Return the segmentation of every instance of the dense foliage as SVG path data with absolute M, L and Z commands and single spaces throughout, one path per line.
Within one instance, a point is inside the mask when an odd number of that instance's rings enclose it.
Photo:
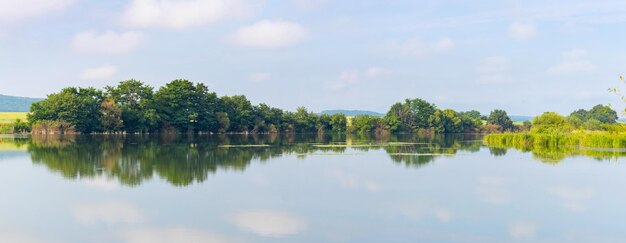
M 394 104 L 384 117 L 372 115 L 360 115 L 348 117 L 341 113 L 318 115 L 300 106 L 294 113 L 263 104 L 255 105 L 243 95 L 227 96 L 220 97 L 201 83 L 194 83 L 187 80 L 175 80 L 156 90 L 137 80 L 122 81 L 116 86 L 108 86 L 103 90 L 70 87 L 50 95 L 45 99 L 32 105 L 28 121 L 33 126 L 33 133 L 65 133 L 69 132 L 90 133 L 138 133 L 151 132 L 174 133 L 344 133 L 348 132 L 369 133 L 412 133 L 416 132 L 439 133 L 453 133 L 484 132 L 482 121 L 483 117 L 478 111 L 459 112 L 449 109 L 440 110 L 433 104 L 421 99 L 408 99 L 401 103 Z M 497 119 L 511 121 L 504 111 L 496 110 L 501 113 Z M 502 125 L 505 131 L 514 127 Z

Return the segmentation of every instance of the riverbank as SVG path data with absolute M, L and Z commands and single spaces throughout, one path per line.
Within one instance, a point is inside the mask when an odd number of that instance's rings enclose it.
M 492 134 L 485 135 L 483 139 L 486 144 L 490 146 L 519 147 L 555 147 L 574 146 L 596 148 L 626 148 L 626 132 L 619 132 L 621 133 L 602 131 L 574 131 L 576 132 L 564 133 L 550 133 L 550 134 L 526 132 L 522 133 L 514 133 Z

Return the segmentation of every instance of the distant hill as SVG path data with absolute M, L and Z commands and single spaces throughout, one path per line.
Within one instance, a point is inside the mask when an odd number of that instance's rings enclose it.
M 511 115 L 510 117 L 512 121 L 517 122 L 532 121 L 533 117 L 529 116 L 523 116 L 515 115 Z
M 322 114 L 326 114 L 330 115 L 343 113 L 344 115 L 349 116 L 366 115 L 377 116 L 381 117 L 385 115 L 385 114 L 380 113 L 371 111 L 357 110 L 325 110 L 319 113 Z
M 0 95 L 0 112 L 28 112 L 30 108 L 30 105 L 35 102 L 39 101 L 42 99 L 32 98 L 20 97 Z

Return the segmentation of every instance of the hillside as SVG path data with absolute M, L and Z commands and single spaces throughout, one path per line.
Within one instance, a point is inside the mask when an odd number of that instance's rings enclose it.
M 533 117 L 529 116 L 512 115 L 510 117 L 512 121 L 517 122 L 532 121 Z
M 342 113 L 347 116 L 367 115 L 377 116 L 381 117 L 385 115 L 384 114 L 376 112 L 371 111 L 357 110 L 325 110 L 319 113 L 322 114 L 326 114 L 330 115 Z
M 0 112 L 28 112 L 32 103 L 40 100 L 42 99 L 32 98 L 20 97 L 0 95 Z

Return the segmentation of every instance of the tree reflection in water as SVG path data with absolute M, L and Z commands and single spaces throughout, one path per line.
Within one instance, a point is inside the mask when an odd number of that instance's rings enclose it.
M 167 136 L 163 135 L 139 136 L 124 136 L 103 135 L 99 136 L 34 136 L 30 138 L 3 138 L 2 143 L 13 143 L 26 148 L 33 163 L 47 167 L 51 171 L 57 172 L 69 179 L 105 177 L 115 178 L 123 185 L 136 186 L 157 176 L 176 186 L 184 186 L 205 181 L 209 175 L 221 170 L 244 171 L 253 160 L 263 163 L 282 156 L 293 156 L 304 158 L 316 153 L 343 153 L 350 149 L 357 152 L 366 152 L 372 150 L 384 150 L 390 157 L 393 162 L 415 168 L 431 162 L 439 156 L 455 155 L 458 151 L 478 152 L 482 144 L 478 137 L 469 135 L 427 136 L 419 136 L 401 135 L 397 136 L 331 135 L 243 135 Z

